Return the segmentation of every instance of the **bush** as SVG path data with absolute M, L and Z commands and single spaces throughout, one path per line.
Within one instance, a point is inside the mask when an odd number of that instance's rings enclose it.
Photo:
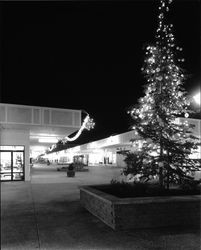
M 110 194 L 121 198 L 134 197 L 141 197 L 162 196 L 170 196 L 185 195 L 189 195 L 200 194 L 201 192 L 201 191 L 198 185 L 196 185 L 194 189 L 186 188 L 177 188 L 165 189 L 165 187 L 162 187 L 158 184 L 148 183 L 144 183 L 140 182 L 128 183 L 123 181 L 119 182 L 121 181 L 112 180 L 111 182 L 103 191 Z M 101 187 L 97 189 L 101 189 Z
M 189 190 L 196 190 L 200 189 L 201 179 L 200 180 L 188 179 L 184 179 L 181 184 L 181 186 L 180 184 L 181 189 L 188 191 Z
M 144 196 L 146 193 L 147 187 L 148 189 L 148 184 L 146 183 L 139 183 L 141 182 L 135 183 L 131 183 L 123 182 L 125 181 L 120 182 L 113 180 L 112 179 L 110 188 L 112 193 L 117 196 L 121 197 L 140 196 Z

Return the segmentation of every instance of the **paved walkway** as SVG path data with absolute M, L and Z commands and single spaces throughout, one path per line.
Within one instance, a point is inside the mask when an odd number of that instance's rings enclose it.
M 109 183 L 112 178 L 116 178 L 119 174 L 120 169 L 115 169 L 111 167 L 91 167 L 89 172 L 76 173 L 76 178 L 67 178 L 65 172 L 57 172 L 55 166 L 48 166 L 35 166 L 32 171 L 32 178 L 31 182 L 25 182 L 1 183 L 1 249 L 4 250 L 10 249 L 19 250 L 45 249 L 50 250 L 70 249 L 75 250 L 105 250 L 120 249 L 124 250 L 128 249 L 139 250 L 149 249 L 154 250 L 199 250 L 201 245 L 200 242 L 200 232 L 195 229 L 179 228 L 143 230 L 134 230 L 127 232 L 115 232 L 102 222 L 80 206 L 79 199 L 79 191 L 78 186 L 85 184 Z

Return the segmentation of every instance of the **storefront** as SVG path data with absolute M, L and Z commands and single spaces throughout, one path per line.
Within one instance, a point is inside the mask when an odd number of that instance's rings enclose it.
M 73 110 L 43 107 L 8 104 L 0 103 L 0 167 L 1 181 L 30 181 L 31 177 L 30 170 L 30 158 L 33 158 L 42 153 L 52 145 L 53 141 L 57 141 L 65 136 L 72 134 L 80 128 L 81 124 L 81 110 Z
M 24 146 L 0 146 L 0 167 L 1 181 L 15 181 L 24 180 L 25 178 L 25 169 L 24 165 L 25 159 L 25 153 Z
M 141 142 L 140 137 L 137 145 L 131 142 L 133 138 L 137 139 L 137 137 L 133 130 L 125 133 L 115 135 L 110 137 L 88 143 L 78 146 L 67 149 L 59 152 L 46 155 L 49 159 L 55 160 L 60 157 L 67 157 L 72 163 L 74 157 L 80 157 L 81 160 L 86 162 L 90 165 L 94 166 L 101 165 L 122 167 L 126 166 L 124 160 L 125 156 L 119 153 L 124 150 L 135 151 L 137 147 L 141 147 Z M 198 137 L 200 140 L 201 126 L 201 121 L 198 119 L 194 119 L 188 118 L 188 123 L 194 126 L 192 131 L 194 136 Z M 201 154 L 201 150 L 200 145 L 197 150 L 191 154 L 191 158 L 200 158 Z M 182 123 L 186 121 L 186 118 L 177 118 L 177 123 Z

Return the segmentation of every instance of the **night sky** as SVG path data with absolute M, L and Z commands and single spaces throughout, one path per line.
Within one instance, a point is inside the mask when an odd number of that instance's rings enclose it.
M 137 103 L 138 98 L 143 96 L 143 86 L 146 82 L 141 73 L 144 57 L 144 48 L 148 43 L 153 42 L 157 25 L 158 5 L 159 1 L 136 1 L 105 1 L 99 2 L 95 1 L 49 2 L 0 2 L 1 20 L 0 26 L 1 48 L 1 75 L 0 102 L 18 104 L 86 110 L 95 121 L 96 125 L 94 131 L 84 131 L 77 141 L 78 144 L 106 137 L 111 135 L 128 131 L 132 120 L 127 113 L 128 108 Z M 188 76 L 185 85 L 186 90 L 191 94 L 198 90 L 201 82 L 200 69 L 200 37 L 201 23 L 200 17 L 201 9 L 199 0 L 184 1 L 180 0 L 174 0 L 170 7 L 169 19 L 174 26 L 174 32 L 177 45 L 183 48 L 183 56 L 185 60 L 182 66 Z

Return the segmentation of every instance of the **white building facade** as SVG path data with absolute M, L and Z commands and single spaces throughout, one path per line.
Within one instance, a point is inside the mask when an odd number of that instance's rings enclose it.
M 0 157 L 1 177 L 1 181 L 14 181 L 21 180 L 30 181 L 30 158 L 45 152 L 52 144 L 52 142 L 60 139 L 73 133 L 79 129 L 81 125 L 81 110 L 59 109 L 46 107 L 30 106 L 10 104 L 0 103 Z
M 45 155 L 52 162 L 59 162 L 63 164 L 73 162 L 74 157 L 80 158 L 80 161 L 87 165 L 94 165 L 92 166 L 101 165 L 107 165 L 119 167 L 125 167 L 124 156 L 117 152 L 124 150 L 134 151 L 136 147 L 132 144 L 131 140 L 137 137 L 133 130 L 128 132 L 108 137 L 101 140 L 95 141 L 60 151 Z M 194 124 L 193 134 L 201 140 L 201 120 L 197 119 L 185 118 L 177 118 L 176 122 L 181 123 L 187 120 L 189 124 Z M 201 158 L 201 149 L 199 145 L 198 151 L 192 153 L 191 158 Z

